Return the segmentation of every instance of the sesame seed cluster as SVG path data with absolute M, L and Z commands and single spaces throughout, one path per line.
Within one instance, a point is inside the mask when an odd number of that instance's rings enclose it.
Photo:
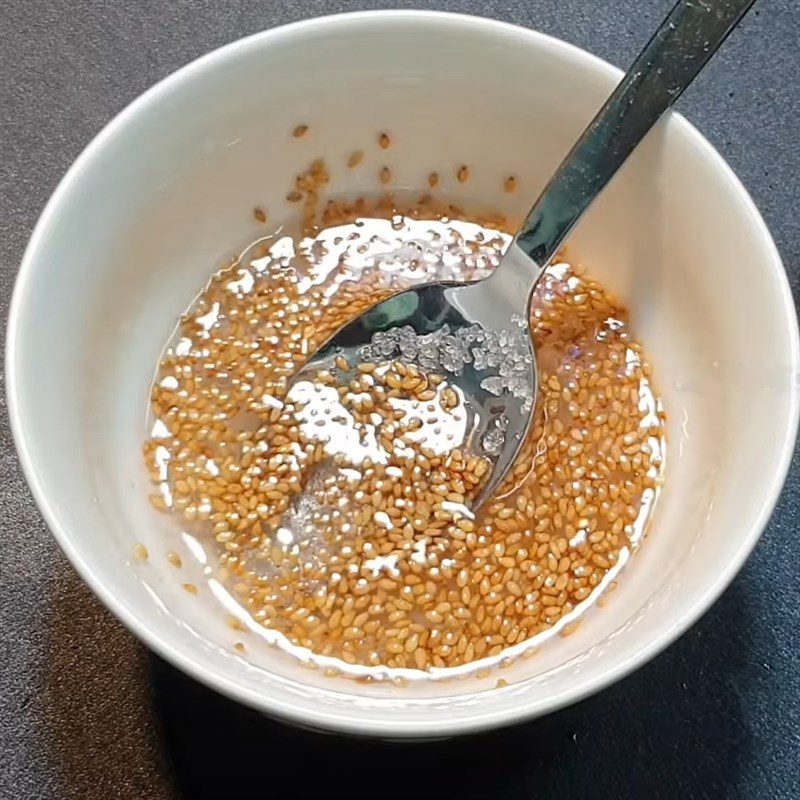
M 459 422 L 469 412 L 447 378 L 398 361 L 349 363 L 338 358 L 334 369 L 314 375 L 310 392 L 330 398 L 333 410 L 314 419 L 309 400 L 288 394 L 291 378 L 306 359 L 334 330 L 387 293 L 378 275 L 365 270 L 360 281 L 336 282 L 334 274 L 312 285 L 285 259 L 262 256 L 257 268 L 238 262 L 215 276 L 181 322 L 178 342 L 165 351 L 152 392 L 151 413 L 160 424 L 143 449 L 155 485 L 152 502 L 217 544 L 221 577 L 256 622 L 282 633 L 291 643 L 348 664 L 427 670 L 501 657 L 510 648 L 528 641 L 588 600 L 631 543 L 659 480 L 663 418 L 649 385 L 650 369 L 627 326 L 624 310 L 595 282 L 565 262 L 551 267 L 540 285 L 530 318 L 540 369 L 539 396 L 530 435 L 504 487 L 474 514 L 470 506 L 490 463 L 457 447 L 434 450 L 419 435 L 424 423 Z M 354 437 L 332 449 L 330 426 L 346 429 Z

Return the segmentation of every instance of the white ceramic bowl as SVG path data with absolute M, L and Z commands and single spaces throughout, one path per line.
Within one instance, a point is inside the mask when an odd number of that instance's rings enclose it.
M 460 162 L 473 165 L 468 185 L 445 176 L 443 192 L 521 212 L 620 77 L 619 71 L 585 52 L 540 34 L 485 20 L 432 13 L 380 12 L 315 20 L 268 31 L 223 48 L 187 66 L 136 100 L 91 143 L 64 178 L 39 221 L 23 260 L 10 314 L 7 367 L 10 414 L 20 458 L 39 506 L 67 556 L 108 607 L 149 646 L 191 675 L 246 704 L 309 726 L 396 737 L 451 735 L 541 715 L 598 690 L 645 662 L 687 629 L 722 592 L 758 540 L 786 475 L 798 420 L 798 338 L 796 317 L 780 258 L 752 200 L 720 157 L 682 117 L 673 114 L 654 132 L 590 212 L 570 241 L 571 253 L 624 298 L 652 359 L 669 418 L 667 482 L 648 537 L 603 608 L 594 610 L 571 637 L 557 639 L 503 673 L 510 686 L 493 690 L 495 677 L 403 688 L 328 679 L 267 648 L 250 662 L 231 651 L 233 635 L 207 591 L 193 598 L 180 588 L 179 580 L 201 581 L 199 565 L 189 557 L 181 579 L 163 558 L 167 548 L 182 547 L 168 521 L 150 509 L 141 454 L 149 380 L 176 318 L 219 262 L 258 233 L 249 211 L 258 203 L 278 222 L 292 213 L 283 198 L 294 174 L 318 155 L 327 158 L 337 190 L 373 191 L 377 169 L 386 162 L 402 185 L 419 188 L 432 167 L 448 176 Z M 360 146 L 369 154 L 361 170 L 345 169 L 346 154 Z M 140 540 L 151 550 L 149 564 L 135 565 L 131 547 Z M 516 195 L 501 193 L 502 176 L 513 173 L 521 179 Z M 379 152 L 373 140 L 381 129 L 392 132 L 392 150 Z M 310 124 L 308 136 L 296 141 L 289 133 L 298 121 Z

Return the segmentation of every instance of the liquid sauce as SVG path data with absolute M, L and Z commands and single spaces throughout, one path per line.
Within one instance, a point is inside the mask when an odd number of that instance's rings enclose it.
M 469 221 L 396 217 L 340 219 L 312 237 L 276 236 L 255 244 L 233 266 L 215 275 L 183 318 L 162 359 L 152 391 L 151 428 L 143 452 L 154 486 L 152 505 L 176 517 L 193 547 L 216 564 L 208 584 L 236 627 L 258 635 L 327 671 L 399 681 L 482 671 L 533 648 L 550 635 L 568 632 L 613 580 L 639 542 L 655 499 L 663 464 L 663 413 L 650 385 L 650 366 L 629 330 L 624 309 L 580 269 L 563 262 L 550 266 L 538 287 L 531 319 L 540 377 L 533 424 L 510 476 L 491 499 L 474 512 L 471 505 L 490 466 L 488 449 L 470 439 L 473 415 L 450 370 L 467 358 L 496 369 L 496 392 L 512 390 L 514 341 L 525 333 L 520 324 L 489 339 L 421 341 L 408 332 L 379 335 L 360 357 L 289 387 L 297 370 L 334 331 L 379 299 L 418 282 L 480 279 L 496 266 L 510 236 Z

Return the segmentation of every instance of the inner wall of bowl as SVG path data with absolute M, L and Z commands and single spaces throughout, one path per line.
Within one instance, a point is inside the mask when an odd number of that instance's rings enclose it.
M 202 585 L 201 567 L 189 557 L 172 521 L 150 509 L 141 454 L 149 385 L 162 348 L 179 316 L 214 270 L 265 230 L 251 216 L 256 204 L 268 210 L 271 229 L 295 213 L 284 197 L 296 174 L 318 156 L 327 160 L 335 192 L 376 193 L 378 169 L 390 166 L 397 187 L 426 189 L 425 175 L 437 169 L 443 195 L 521 216 L 615 82 L 614 70 L 571 48 L 509 28 L 399 17 L 388 24 L 375 18 L 328 22 L 261 42 L 252 39 L 221 60 L 202 62 L 124 115 L 75 170 L 36 250 L 21 317 L 19 396 L 25 400 L 23 434 L 32 451 L 38 482 L 66 536 L 68 551 L 86 576 L 119 603 L 118 611 L 172 658 L 242 698 L 289 715 L 303 705 L 324 724 L 340 725 L 388 702 L 411 725 L 424 725 L 443 696 L 451 721 L 483 714 L 475 693 L 494 686 L 496 678 L 399 688 L 326 679 L 275 650 L 251 648 L 252 664 L 230 650 L 236 638 L 207 591 L 191 597 L 179 586 L 186 580 Z M 582 263 L 625 301 L 655 367 L 655 380 L 669 414 L 668 480 L 646 541 L 602 609 L 595 609 L 572 636 L 551 641 L 538 654 L 503 671 L 510 687 L 492 692 L 491 708 L 499 714 L 524 702 L 532 712 L 556 704 L 582 682 L 601 678 L 656 644 L 708 592 L 745 542 L 771 486 L 787 416 L 789 350 L 781 341 L 780 282 L 766 269 L 764 233 L 753 221 L 730 176 L 684 121 L 674 116 L 659 128 L 626 166 L 570 240 L 568 258 Z M 170 548 L 183 553 L 186 566 L 179 575 L 163 557 Z M 147 565 L 133 563 L 133 542 L 144 542 L 151 554 Z M 367 154 L 359 169 L 346 169 L 347 155 L 358 148 Z M 515 195 L 503 193 L 503 179 L 513 173 L 519 181 Z M 390 133 L 394 146 L 383 152 L 376 144 L 381 130 Z M 469 164 L 471 177 L 464 185 L 454 177 L 459 164 Z M 290 136 L 297 123 L 310 125 L 302 140 Z

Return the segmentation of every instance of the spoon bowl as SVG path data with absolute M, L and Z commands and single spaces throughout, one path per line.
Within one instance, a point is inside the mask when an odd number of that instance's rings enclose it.
M 293 386 L 311 380 L 320 372 L 337 372 L 337 361 L 343 357 L 351 367 L 359 362 L 395 360 L 446 375 L 468 415 L 465 440 L 454 444 L 488 458 L 493 466 L 472 505 L 476 507 L 493 495 L 512 465 L 530 426 L 537 382 L 536 364 L 528 320 L 532 290 L 541 272 L 513 245 L 502 258 L 503 270 L 497 268 L 487 279 L 469 283 L 440 282 L 418 286 L 388 297 L 338 330 L 294 377 Z

